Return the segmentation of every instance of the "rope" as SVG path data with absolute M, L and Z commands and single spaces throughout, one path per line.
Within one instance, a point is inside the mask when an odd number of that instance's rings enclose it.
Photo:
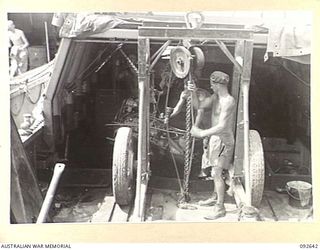
M 97 72 L 109 61 L 115 52 L 119 50 L 122 46 L 124 44 L 120 43 L 114 51 L 110 53 L 108 57 L 97 67 L 96 67 L 90 71 L 87 74 L 87 72 L 96 61 L 101 58 L 103 54 L 110 46 L 106 46 L 102 52 L 92 60 L 92 62 L 83 70 L 70 82 L 67 84 L 69 85 L 64 88 L 69 92 L 71 92 L 74 88 L 75 83 L 76 81 L 81 79 L 82 76 L 82 79 L 87 79 L 92 73 Z M 83 74 L 85 74 L 86 72 L 86 75 Z
M 23 99 L 21 103 L 20 107 L 19 107 L 17 112 L 13 112 L 13 110 L 11 107 L 11 112 L 14 116 L 18 116 L 20 113 L 22 109 L 25 99 L 26 94 L 24 92 L 23 97 Z
M 166 110 L 165 114 L 166 118 L 169 118 L 169 114 L 170 115 L 167 109 L 168 105 L 169 96 L 171 84 L 172 76 L 172 70 L 170 71 L 169 80 L 168 88 L 167 90 L 165 104 Z M 176 161 L 172 152 L 169 147 L 170 154 L 174 165 L 177 177 L 180 190 L 181 194 L 183 191 L 183 189 L 179 174 L 177 166 Z M 166 129 L 168 141 L 168 145 L 169 143 L 170 136 L 169 129 L 169 125 L 167 122 L 166 127 Z
M 37 104 L 41 97 L 42 92 L 43 88 L 43 82 L 40 86 L 40 88 L 38 96 L 36 100 L 37 101 L 33 101 L 31 98 L 30 94 L 29 89 L 26 90 L 26 94 L 27 98 L 29 101 L 30 102 L 33 104 Z
M 105 51 L 109 48 L 110 48 L 110 45 L 109 45 L 107 46 L 106 46 L 102 52 L 98 54 L 99 55 L 95 58 L 93 60 L 84 70 L 81 70 L 83 71 L 79 73 L 77 79 L 79 79 L 85 72 L 86 74 L 87 69 L 88 71 L 90 67 L 100 58 L 101 58 L 101 57 Z
M 122 43 L 118 45 L 116 49 L 109 54 L 109 55 L 97 69 L 93 71 L 96 73 L 101 70 L 101 69 L 112 57 L 119 49 L 120 51 L 123 45 Z M 84 79 L 85 79 L 90 76 L 92 72 L 89 74 L 84 77 Z

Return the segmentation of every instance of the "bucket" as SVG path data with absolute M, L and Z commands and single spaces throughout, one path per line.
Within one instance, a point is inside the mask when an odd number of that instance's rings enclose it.
M 311 198 L 312 185 L 310 183 L 302 181 L 291 181 L 286 184 L 286 189 L 289 196 L 289 205 L 293 207 L 302 208 L 308 208 L 310 204 Z

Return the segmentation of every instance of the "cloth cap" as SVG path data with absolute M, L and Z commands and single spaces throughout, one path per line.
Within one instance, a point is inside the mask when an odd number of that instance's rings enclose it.
M 210 81 L 211 81 L 222 84 L 228 84 L 229 80 L 229 76 L 225 73 L 220 71 L 214 71 L 210 76 Z

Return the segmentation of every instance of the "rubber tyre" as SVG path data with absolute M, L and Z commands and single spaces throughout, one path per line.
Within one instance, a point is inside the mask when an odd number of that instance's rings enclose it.
M 249 133 L 249 156 L 250 168 L 251 190 L 251 196 L 252 206 L 257 207 L 259 206 L 262 199 L 264 188 L 265 172 L 264 157 L 263 148 L 260 135 L 259 134 L 256 130 L 250 130 Z
M 118 129 L 115 140 L 113 151 L 112 178 L 113 176 L 113 194 L 115 198 L 116 203 L 120 205 L 129 205 L 132 201 L 135 192 L 134 183 L 133 167 L 134 157 L 132 137 L 132 129 L 127 127 L 122 127 Z

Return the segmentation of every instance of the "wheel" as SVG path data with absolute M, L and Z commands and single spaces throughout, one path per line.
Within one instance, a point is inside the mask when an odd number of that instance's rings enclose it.
M 134 175 L 133 170 L 134 154 L 132 144 L 132 129 L 127 127 L 122 127 L 118 129 L 114 144 L 113 153 L 112 175 L 113 179 L 113 192 L 115 199 L 116 203 L 120 205 L 126 205 L 130 204 L 134 196 L 134 190 L 135 192 L 134 183 Z
M 262 199 L 264 187 L 265 172 L 264 161 L 264 157 L 262 144 L 261 139 L 259 133 L 255 130 L 250 130 L 249 133 L 249 156 L 250 168 L 251 192 L 251 198 L 252 206 L 257 207 L 259 206 Z

